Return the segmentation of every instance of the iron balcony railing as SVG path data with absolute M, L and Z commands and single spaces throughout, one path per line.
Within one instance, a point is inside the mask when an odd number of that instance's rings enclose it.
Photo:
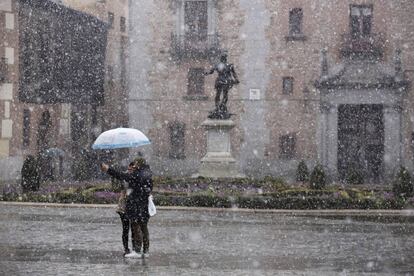
M 202 57 L 207 58 L 216 55 L 219 51 L 219 38 L 217 34 L 209 35 L 197 35 L 181 34 L 183 35 L 172 34 L 172 48 L 172 55 L 177 58 L 198 58 Z
M 384 34 L 380 33 L 363 35 L 359 34 L 355 35 L 355 34 L 348 33 L 342 35 L 341 46 L 340 50 L 342 57 L 373 58 L 381 58 L 384 52 L 385 44 Z

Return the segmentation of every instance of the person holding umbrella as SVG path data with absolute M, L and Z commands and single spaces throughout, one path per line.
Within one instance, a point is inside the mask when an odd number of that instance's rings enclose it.
M 116 211 L 119 215 L 121 220 L 122 226 L 122 241 L 124 249 L 124 253 L 123 256 L 127 255 L 127 254 L 131 253 L 128 245 L 129 241 L 129 236 L 130 222 L 126 215 L 125 208 L 126 210 L 126 194 L 127 184 L 125 184 L 120 194 L 118 205 Z M 131 173 L 133 169 L 134 165 L 134 162 L 131 162 L 128 166 L 128 172 Z M 125 183 L 124 180 L 123 183 Z
M 148 210 L 148 198 L 152 190 L 153 185 L 152 180 L 152 173 L 149 166 L 143 157 L 135 159 L 130 165 L 127 172 L 122 172 L 118 171 L 103 162 L 100 169 L 111 176 L 120 180 L 125 180 L 128 184 L 125 211 L 126 217 L 129 221 L 131 225 L 132 237 L 133 251 L 124 256 L 128 258 L 141 257 L 139 256 L 148 257 L 149 255 L 149 247 L 150 243 L 149 238 L 148 223 L 150 216 Z M 143 249 L 143 253 L 141 256 L 141 247 Z

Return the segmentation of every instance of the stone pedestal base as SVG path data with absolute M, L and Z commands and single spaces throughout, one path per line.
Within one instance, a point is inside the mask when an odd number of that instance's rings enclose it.
M 231 156 L 230 131 L 235 125 L 232 120 L 220 120 L 208 119 L 201 124 L 207 131 L 207 153 L 201 160 L 201 164 L 198 175 L 199 176 L 214 178 L 240 178 L 245 177 L 241 172 L 240 174 L 236 160 Z

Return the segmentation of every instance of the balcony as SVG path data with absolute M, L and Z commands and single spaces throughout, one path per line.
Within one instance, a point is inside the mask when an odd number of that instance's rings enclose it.
M 343 34 L 342 37 L 340 52 L 342 57 L 351 58 L 373 59 L 377 59 L 382 57 L 384 52 L 384 45 L 385 43 L 384 34 L 378 33 L 379 34 L 359 35 L 354 35 L 349 33 L 347 34 Z
M 0 61 L 0 83 L 2 83 L 6 81 L 7 79 L 7 70 L 8 72 L 7 63 L 7 58 L 1 58 Z
M 174 58 L 179 60 L 186 59 L 209 58 L 217 56 L 220 52 L 219 47 L 219 39 L 217 34 L 211 35 L 199 36 L 201 35 L 180 35 L 172 34 L 172 38 L 171 53 Z

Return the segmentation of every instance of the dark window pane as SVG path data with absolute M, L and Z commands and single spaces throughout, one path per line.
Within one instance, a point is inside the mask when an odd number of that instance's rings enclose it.
M 360 28 L 359 17 L 355 16 L 351 16 L 351 34 L 354 36 L 358 35 L 360 32 Z
M 28 109 L 24 109 L 23 112 L 23 145 L 24 147 L 28 147 L 30 144 L 30 110 Z
M 291 77 L 284 77 L 283 80 L 283 94 L 292 94 L 293 92 L 293 78 Z
M 363 18 L 362 33 L 365 35 L 369 35 L 371 32 L 371 16 L 366 16 Z
M 301 8 L 295 8 L 291 10 L 289 14 L 289 33 L 292 35 L 298 34 L 302 34 L 302 26 L 303 12 Z
M 87 115 L 85 111 L 81 111 L 77 112 L 72 110 L 71 115 L 71 137 L 73 142 L 77 142 L 73 146 L 78 147 L 77 143 L 79 143 L 83 136 L 85 136 L 86 126 L 85 124 L 86 122 L 85 118 L 87 118 Z
M 124 17 L 120 17 L 120 30 L 121 32 L 125 32 L 126 30 L 126 18 Z
M 412 132 L 411 135 L 411 144 L 413 157 L 414 159 L 414 132 Z
M 41 116 L 41 118 L 39 122 L 37 134 L 37 139 L 38 151 L 42 151 L 48 148 L 49 146 L 50 138 L 49 136 L 52 125 L 51 116 L 49 112 L 50 111 L 44 111 Z
M 290 159 L 295 157 L 296 138 L 296 134 L 290 134 L 286 135 L 282 135 L 280 138 L 279 144 L 280 146 L 280 157 L 282 158 L 286 158 Z
M 124 36 L 121 37 L 120 50 L 120 58 L 121 68 L 120 72 L 121 84 L 124 89 L 126 86 L 126 78 L 127 80 L 126 73 L 126 49 L 128 41 L 128 38 Z
M 7 58 L 0 58 L 0 83 L 4 82 L 7 78 Z
M 114 20 L 114 13 L 110 12 L 108 12 L 108 22 L 109 28 L 113 28 Z
M 170 136 L 170 150 L 169 154 L 170 158 L 177 159 L 184 159 L 185 157 L 185 126 L 183 123 L 179 122 L 175 122 L 170 124 L 169 128 Z

